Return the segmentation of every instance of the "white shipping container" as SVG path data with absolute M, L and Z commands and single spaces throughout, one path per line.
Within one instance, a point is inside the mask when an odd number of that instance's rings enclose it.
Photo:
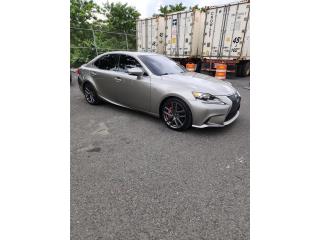
M 145 19 L 141 19 L 137 20 L 136 24 L 137 44 L 137 49 L 138 51 L 149 52 L 154 52 L 162 54 L 164 53 L 164 47 L 165 37 L 164 39 L 165 32 L 164 17 L 158 16 L 159 17 L 154 17 Z
M 206 10 L 205 17 L 204 37 L 203 40 L 202 57 L 213 59 L 227 59 L 248 60 L 250 59 L 249 42 L 249 21 L 250 5 L 249 1 L 243 1 L 238 3 L 234 3 L 229 5 L 213 7 Z
M 170 57 L 174 57 L 178 58 L 183 57 L 196 57 L 200 55 L 202 50 L 202 45 L 205 13 L 204 13 L 199 10 L 192 11 L 188 11 L 172 13 L 165 16 L 165 54 Z

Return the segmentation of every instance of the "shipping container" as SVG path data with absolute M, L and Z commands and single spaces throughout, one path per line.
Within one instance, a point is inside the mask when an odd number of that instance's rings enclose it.
M 172 13 L 165 16 L 165 54 L 170 57 L 178 58 L 195 57 L 199 57 L 201 53 L 202 49 L 202 39 L 204 26 L 204 22 L 205 14 L 199 10 L 195 10 L 191 11 L 185 11 Z
M 154 52 L 162 54 L 164 53 L 164 49 L 165 39 L 164 37 L 165 33 L 165 24 L 164 17 L 158 16 L 154 17 L 145 19 L 139 19 L 136 23 L 137 45 L 137 47 L 138 51 L 149 52 Z
M 202 53 L 203 62 L 202 69 L 205 70 L 211 71 L 215 70 L 215 65 L 218 63 L 224 63 L 228 64 L 228 72 L 236 72 L 240 75 L 247 76 L 250 72 L 250 35 L 249 24 L 250 4 L 247 0 L 235 3 L 231 3 L 227 5 L 211 7 L 207 8 L 206 12 Z
M 250 11 L 250 0 L 242 0 L 242 1 L 219 6 L 215 6 L 205 7 L 203 11 L 196 9 L 168 14 L 164 17 L 149 18 L 137 21 L 137 47 L 138 51 L 143 51 L 154 52 L 164 54 L 185 66 L 189 63 L 197 65 L 197 71 L 215 71 L 217 64 L 227 64 L 227 73 L 236 73 L 241 76 L 248 76 L 250 73 L 250 23 L 249 19 Z
M 244 44 L 244 40 L 246 35 L 247 26 L 249 19 L 250 3 L 238 3 L 235 4 L 207 9 L 206 15 L 203 46 L 202 57 L 206 57 L 224 59 L 245 59 L 248 57 L 246 56 L 247 50 L 243 48 Z

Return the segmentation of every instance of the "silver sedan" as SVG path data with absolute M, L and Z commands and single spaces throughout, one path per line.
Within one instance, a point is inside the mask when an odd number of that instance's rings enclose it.
M 229 83 L 204 74 L 192 72 L 187 72 L 184 67 L 178 64 L 165 56 L 153 53 L 131 52 L 117 51 L 119 52 L 111 52 L 100 55 L 78 69 L 78 81 L 80 89 L 84 94 L 86 101 L 90 104 L 98 104 L 102 101 L 107 101 L 114 104 L 136 110 L 142 111 L 161 118 L 168 127 L 175 130 L 184 130 L 190 128 L 191 126 L 200 128 L 209 127 L 221 127 L 229 124 L 236 120 L 239 115 L 239 111 L 241 98 L 239 92 Z

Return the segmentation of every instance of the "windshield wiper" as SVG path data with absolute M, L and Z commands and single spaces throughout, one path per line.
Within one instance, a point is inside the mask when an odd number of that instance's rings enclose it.
M 164 73 L 159 76 L 165 75 L 168 75 L 170 73 Z

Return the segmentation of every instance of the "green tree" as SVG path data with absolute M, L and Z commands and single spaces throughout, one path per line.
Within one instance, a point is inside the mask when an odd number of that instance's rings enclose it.
M 139 18 L 140 14 L 134 7 L 128 6 L 128 3 L 123 4 L 119 2 L 115 3 L 106 2 L 101 9 L 101 13 L 105 16 L 105 20 L 99 22 L 99 24 L 95 27 L 107 32 L 97 32 L 97 42 L 99 43 L 99 47 L 104 51 L 109 50 L 128 49 L 127 48 L 131 50 L 136 48 L 135 29 L 136 31 L 136 20 Z M 128 33 L 129 35 L 120 34 L 118 33 Z M 126 45 L 128 40 L 128 46 Z
M 120 3 L 107 3 L 100 6 L 93 2 L 93 0 L 71 0 L 70 9 L 70 30 L 71 52 L 70 54 L 71 66 L 77 67 L 95 56 L 96 52 L 95 46 L 97 46 L 98 53 L 104 52 L 109 50 L 124 49 L 136 49 L 136 42 L 135 35 L 130 35 L 118 34 L 123 33 L 135 34 L 136 22 L 140 15 L 140 13 L 133 7 Z M 105 16 L 105 19 L 98 17 L 99 14 Z M 91 29 L 94 29 L 94 37 Z
M 71 47 L 70 52 L 70 62 L 71 66 L 78 66 L 85 62 L 89 59 L 95 56 L 95 52 L 92 33 L 91 31 L 85 29 L 91 29 L 93 22 L 97 20 L 96 13 L 100 13 L 100 7 L 95 3 L 91 0 L 70 0 L 70 43 Z
M 140 14 L 134 7 L 128 6 L 128 4 L 127 3 L 123 4 L 119 2 L 115 3 L 111 3 L 107 2 L 107 3 L 103 5 L 103 9 L 102 10 L 107 19 L 106 20 L 107 29 L 110 31 L 119 32 L 128 32 L 132 33 L 135 32 L 136 24 L 136 20 L 139 18 Z
M 87 27 L 90 25 L 90 21 L 98 20 L 95 14 L 95 13 L 100 12 L 100 6 L 93 2 L 93 0 L 71 0 L 70 3 L 70 26 L 73 27 Z
M 190 6 L 189 9 L 190 11 L 199 10 L 203 12 L 205 12 L 206 8 L 206 7 L 199 8 L 198 4 L 197 4 L 193 6 Z
M 180 4 L 171 5 L 167 5 L 163 6 L 161 5 L 159 10 L 160 12 L 159 16 L 160 15 L 163 16 L 170 13 L 181 11 L 183 11 L 187 9 L 187 7 L 182 4 L 184 3 L 178 3 Z

